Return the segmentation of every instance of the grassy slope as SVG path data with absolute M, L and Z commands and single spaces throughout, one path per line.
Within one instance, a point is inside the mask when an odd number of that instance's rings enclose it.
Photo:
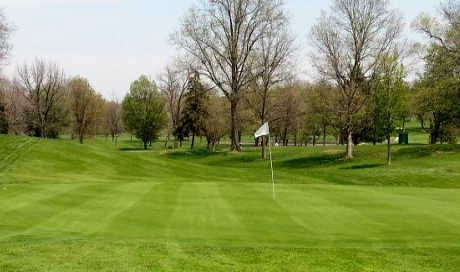
M 0 271 L 188 271 L 192 270 L 211 271 L 394 271 L 456 271 L 460 264 L 460 146 L 421 146 L 395 147 L 395 164 L 391 169 L 383 166 L 385 146 L 359 146 L 355 162 L 340 161 L 341 147 L 297 149 L 281 148 L 274 150 L 278 195 L 278 201 L 271 200 L 270 174 L 266 162 L 260 161 L 256 150 L 247 148 L 243 154 L 194 152 L 164 153 L 159 145 L 154 152 L 122 152 L 104 140 L 95 140 L 83 146 L 67 140 L 46 141 L 26 138 L 0 136 Z M 121 146 L 129 149 L 132 144 L 126 140 Z

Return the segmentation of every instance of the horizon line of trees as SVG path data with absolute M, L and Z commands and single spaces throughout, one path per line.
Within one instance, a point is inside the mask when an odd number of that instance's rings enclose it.
M 25 135 L 44 138 L 56 138 L 63 133 L 71 135 L 72 139 L 77 139 L 80 143 L 84 142 L 85 138 L 99 134 L 111 136 L 114 142 L 123 129 L 121 103 L 104 99 L 101 94 L 97 93 L 86 79 L 80 76 L 66 77 L 61 67 L 56 64 L 37 59 L 32 63 L 19 66 L 17 70 L 17 76 L 12 80 L 0 78 L 0 134 L 8 134 Z
M 249 135 L 265 122 L 269 122 L 276 142 L 283 145 L 327 144 L 333 136 L 335 144 L 346 144 L 346 158 L 353 159 L 353 146 L 362 142 L 375 143 L 387 142 L 388 150 L 388 164 L 391 164 L 391 150 L 392 138 L 398 131 L 403 133 L 409 120 L 416 118 L 430 136 L 430 143 L 456 143 L 460 125 L 460 1 L 446 0 L 441 5 L 439 19 L 422 14 L 413 22 L 412 27 L 427 38 L 426 45 L 414 46 L 403 38 L 403 17 L 385 0 L 332 0 L 332 7 L 319 18 L 310 31 L 311 61 L 320 78 L 312 83 L 296 80 L 296 47 L 283 1 L 275 0 L 207 0 L 187 12 L 178 30 L 170 36 L 179 54 L 165 69 L 156 82 L 144 76 L 133 82 L 122 103 L 106 100 L 92 88 L 89 82 L 81 77 L 67 78 L 60 67 L 40 60 L 19 67 L 16 78 L 0 80 L 0 133 L 14 133 L 42 137 L 56 137 L 64 131 L 70 131 L 82 144 L 86 135 L 109 134 L 113 139 L 125 129 L 141 140 L 146 148 L 161 135 L 167 136 L 166 146 L 174 148 L 190 137 L 193 150 L 196 137 L 205 137 L 210 151 L 228 135 L 231 151 L 240 151 L 243 135 Z M 0 12 L 0 62 L 5 59 L 11 47 L 8 39 L 12 29 Z M 407 79 L 411 64 L 409 60 L 416 58 L 415 52 L 421 55 L 425 64 L 424 71 L 411 82 Z M 261 146 L 263 159 L 268 138 L 256 139 L 254 145 Z

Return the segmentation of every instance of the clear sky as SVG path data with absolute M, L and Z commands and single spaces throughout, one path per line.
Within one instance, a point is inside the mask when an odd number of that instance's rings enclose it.
M 130 82 L 144 74 L 155 78 L 175 53 L 175 48 L 169 43 L 169 35 L 179 28 L 180 19 L 192 4 L 203 0 L 0 0 L 0 4 L 9 20 L 17 28 L 11 40 L 14 47 L 8 65 L 2 69 L 8 76 L 14 76 L 17 65 L 33 61 L 36 57 L 59 63 L 68 75 L 80 75 L 88 78 L 95 89 L 108 97 L 116 96 L 120 99 L 128 90 Z M 297 36 L 297 43 L 304 48 L 307 46 L 307 36 L 311 26 L 320 15 L 321 10 L 328 10 L 331 0 L 285 0 L 287 10 L 292 18 L 292 30 Z M 440 0 L 392 0 L 392 6 L 404 15 L 408 25 L 420 12 L 436 13 Z M 300 53 L 299 59 L 305 59 L 303 63 L 308 66 L 306 53 Z

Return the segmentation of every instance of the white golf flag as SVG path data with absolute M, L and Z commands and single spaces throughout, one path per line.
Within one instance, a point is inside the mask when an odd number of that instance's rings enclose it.
M 264 124 L 255 134 L 255 138 L 258 138 L 264 136 L 268 136 L 270 134 L 269 130 L 269 126 L 268 122 Z

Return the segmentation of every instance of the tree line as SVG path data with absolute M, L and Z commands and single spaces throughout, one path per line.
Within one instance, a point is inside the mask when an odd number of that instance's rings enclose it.
M 67 79 L 58 66 L 40 61 L 18 68 L 17 76 L 12 80 L 2 79 L 0 105 L 0 128 L 3 132 L 20 133 L 42 137 L 56 137 L 71 124 L 71 131 L 82 142 L 85 135 L 103 133 L 114 137 L 124 129 L 143 141 L 145 149 L 160 135 L 166 136 L 166 146 L 173 148 L 189 138 L 193 149 L 196 137 L 206 137 L 210 151 L 218 144 L 228 139 L 231 151 L 240 151 L 244 135 L 249 135 L 265 122 L 270 122 L 274 140 L 281 145 L 310 145 L 334 143 L 346 145 L 346 158 L 353 159 L 353 147 L 362 142 L 388 144 L 388 164 L 391 164 L 391 138 L 398 132 L 405 132 L 407 121 L 417 119 L 430 136 L 430 143 L 456 143 L 460 122 L 459 55 L 460 33 L 460 5 L 458 0 L 445 0 L 440 7 L 440 15 L 436 18 L 422 14 L 412 23 L 412 29 L 426 36 L 424 44 L 414 44 L 404 38 L 404 18 L 385 0 L 333 0 L 329 11 L 325 11 L 313 26 L 308 36 L 311 49 L 309 64 L 316 70 L 318 77 L 312 82 L 299 80 L 296 66 L 297 44 L 282 0 L 215 0 L 200 2 L 185 14 L 177 31 L 171 35 L 171 41 L 177 47 L 178 57 L 173 59 L 156 81 L 144 76 L 132 83 L 129 92 L 121 103 L 107 101 L 92 88 L 86 79 L 78 77 Z M 3 14 L 0 18 L 0 59 L 4 59 L 9 49 L 8 38 L 11 31 Z M 418 58 L 424 61 L 424 70 L 413 78 L 408 77 L 411 66 L 409 59 Z M 263 158 L 268 139 L 254 140 L 254 145 L 261 145 Z
M 116 102 L 107 100 L 94 90 L 86 78 L 78 76 L 68 78 L 57 64 L 51 63 L 41 60 L 37 60 L 30 64 L 25 64 L 17 68 L 17 76 L 12 80 L 1 78 L 0 83 L 0 133 L 7 134 L 26 135 L 44 138 L 56 138 L 65 133 L 83 143 L 86 137 L 99 134 L 109 135 L 114 139 L 123 129 L 121 105 Z

